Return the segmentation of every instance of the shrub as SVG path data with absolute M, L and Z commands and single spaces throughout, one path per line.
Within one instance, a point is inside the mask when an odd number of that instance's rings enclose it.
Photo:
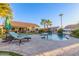
M 47 33 L 52 34 L 52 32 L 49 28 L 47 32 Z
M 6 51 L 0 51 L 0 55 L 1 55 L 5 56 L 3 55 L 15 56 L 23 56 L 19 54 L 14 52 Z
M 77 29 L 71 32 L 71 36 L 78 38 L 79 38 L 79 29 Z
M 44 29 L 40 29 L 39 32 L 40 34 L 46 32 Z
M 0 27 L 0 39 L 2 36 L 2 29 Z
M 58 29 L 57 33 L 59 34 L 63 34 L 63 29 L 61 28 L 59 29 Z

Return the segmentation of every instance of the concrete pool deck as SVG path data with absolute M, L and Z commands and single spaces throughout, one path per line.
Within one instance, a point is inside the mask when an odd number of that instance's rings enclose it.
M 71 36 L 71 39 L 62 41 L 48 40 L 41 39 L 40 35 L 33 35 L 31 41 L 29 42 L 25 42 L 19 46 L 18 42 L 13 42 L 9 44 L 10 43 L 2 43 L 1 41 L 3 40 L 0 40 L 0 47 L 0 51 L 11 51 L 21 54 L 25 56 L 56 56 L 54 55 L 60 56 L 58 55 L 62 56 L 65 55 L 63 56 L 75 55 L 79 56 L 79 39 L 73 38 Z

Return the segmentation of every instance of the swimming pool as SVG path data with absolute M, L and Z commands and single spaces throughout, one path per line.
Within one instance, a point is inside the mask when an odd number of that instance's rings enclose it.
M 47 38 L 49 40 L 67 40 L 69 39 L 65 36 L 67 35 L 56 34 L 52 34 L 44 37 Z

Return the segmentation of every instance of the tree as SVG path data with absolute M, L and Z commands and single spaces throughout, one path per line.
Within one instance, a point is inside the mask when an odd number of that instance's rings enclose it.
M 0 3 L 0 17 L 6 19 L 7 16 L 9 16 L 12 20 L 13 16 L 12 11 L 10 7 L 10 4 L 6 3 Z M 3 33 L 3 32 L 2 31 L 2 33 Z
M 52 25 L 52 21 L 50 19 L 46 20 L 47 19 L 42 19 L 41 21 L 41 25 L 44 25 L 44 29 L 47 25 L 47 28 Z
M 62 27 L 62 16 L 65 14 L 59 14 L 59 15 L 61 18 L 61 29 Z
M 46 25 L 46 20 L 44 19 L 41 20 L 41 25 L 44 25 L 44 29 Z
M 0 17 L 4 18 L 8 16 L 12 18 L 13 18 L 12 15 L 13 17 L 12 11 L 9 4 L 7 3 L 0 3 Z
M 47 20 L 46 21 L 47 28 L 52 25 L 52 21 L 49 19 Z

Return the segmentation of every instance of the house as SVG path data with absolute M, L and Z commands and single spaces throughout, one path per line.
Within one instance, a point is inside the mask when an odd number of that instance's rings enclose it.
M 60 27 L 51 27 L 50 30 L 54 33 L 56 33 L 59 28 Z
M 28 32 L 34 31 L 40 27 L 36 24 L 23 22 L 13 21 L 11 21 L 12 31 L 19 32 L 25 32 L 23 33 Z M 3 32 L 6 31 L 4 27 L 4 25 L 0 25 L 0 28 L 3 29 Z
M 13 21 L 11 23 L 12 27 L 12 31 L 13 30 L 18 32 L 19 31 L 34 31 L 40 27 L 36 24 L 30 23 L 21 22 Z
M 3 30 L 1 29 L 3 29 L 3 25 L 0 25 L 0 38 L 3 34 Z
M 72 25 L 68 25 L 64 27 L 64 29 L 63 33 L 68 34 L 72 33 L 70 32 L 76 29 L 79 29 L 79 24 L 70 24 Z

